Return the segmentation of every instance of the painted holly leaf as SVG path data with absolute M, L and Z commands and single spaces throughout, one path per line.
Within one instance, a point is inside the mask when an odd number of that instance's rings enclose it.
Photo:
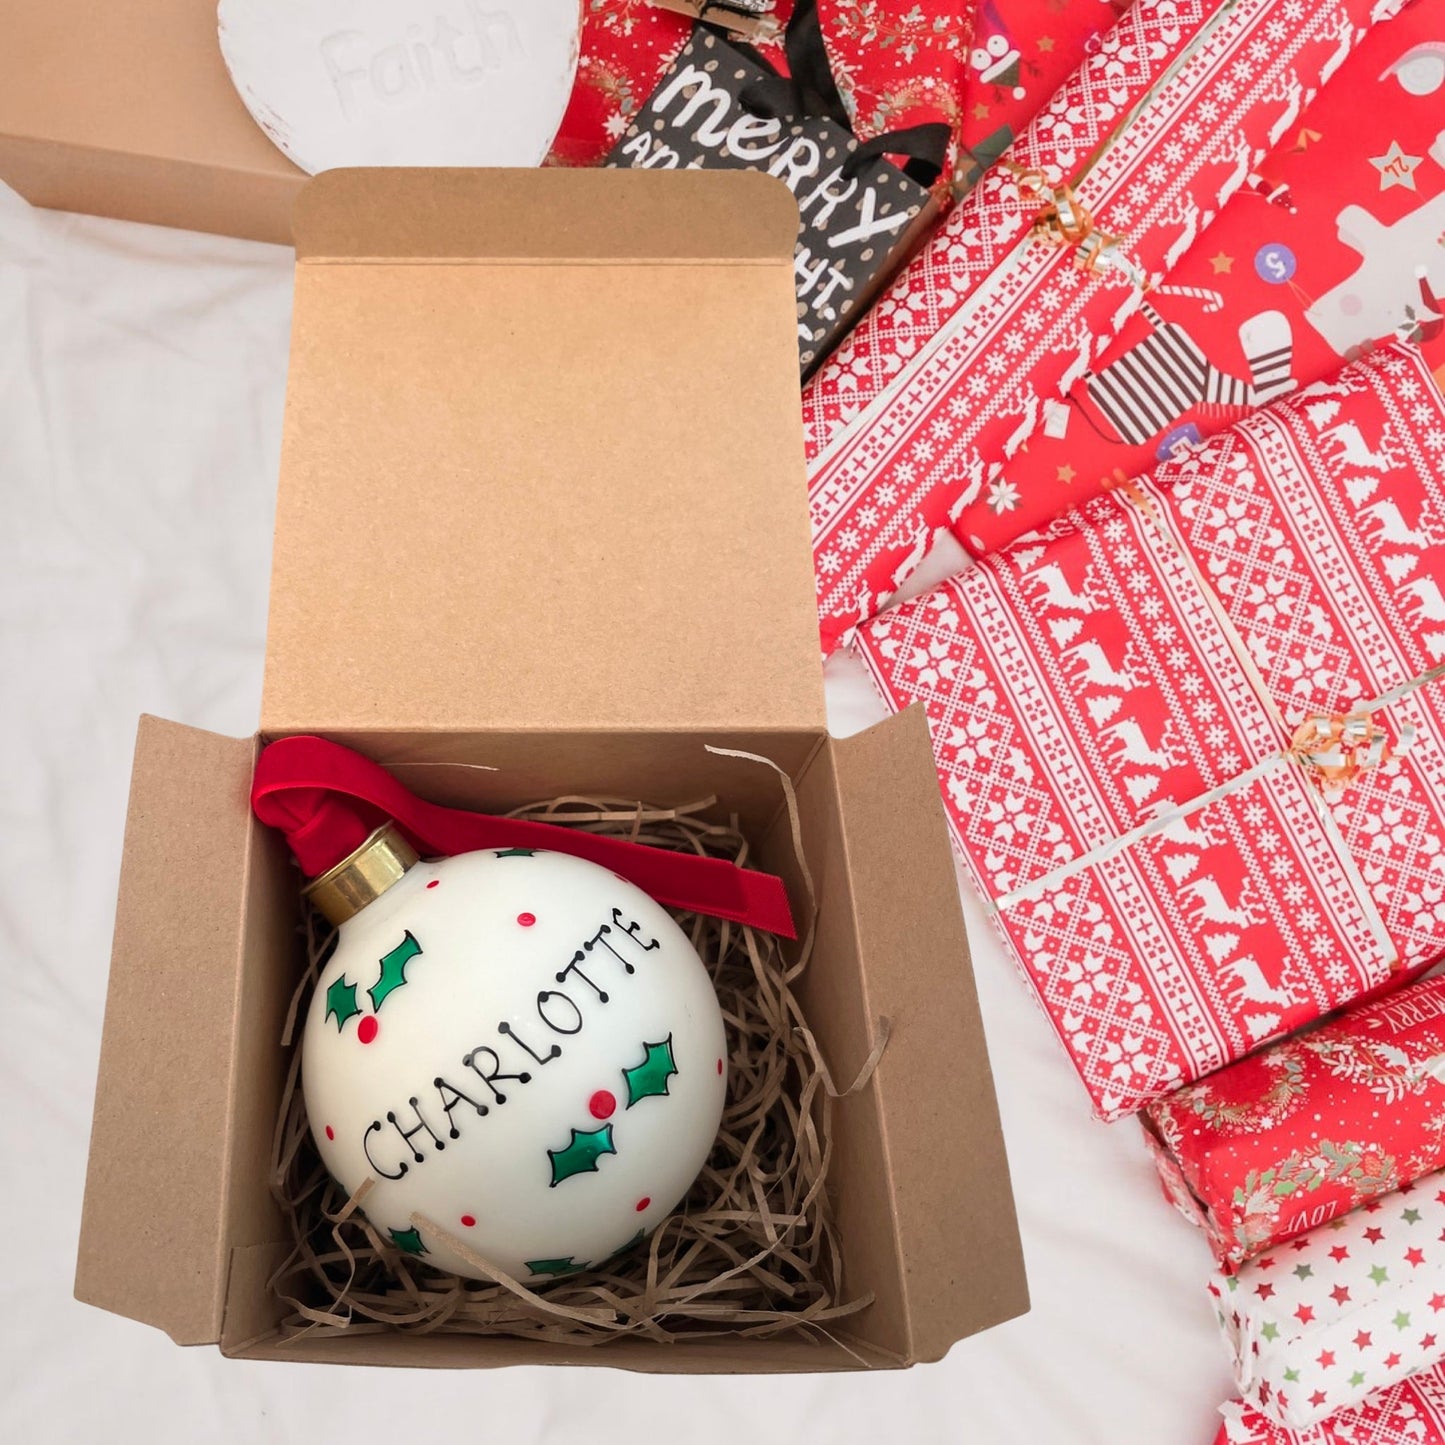
M 327 1007 L 325 1017 L 336 1016 L 338 1032 L 342 1031 L 346 1022 L 352 1017 L 361 1012 L 356 1000 L 357 987 L 342 975 L 335 980 L 329 987 L 326 994 Z
M 678 1073 L 672 1049 L 672 1035 L 659 1043 L 644 1043 L 644 1057 L 640 1065 L 622 1070 L 628 1093 L 627 1108 L 647 1097 L 665 1095 L 669 1092 L 668 1080 Z
M 389 1232 L 393 1243 L 401 1252 L 411 1255 L 419 1256 L 428 1253 L 422 1240 L 418 1228 L 413 1227 L 403 1230 L 390 1229 Z
M 534 1276 L 543 1276 L 558 1277 L 578 1273 L 590 1267 L 586 1262 L 576 1263 L 573 1256 L 530 1261 L 526 1261 L 526 1269 Z
M 553 1176 L 549 1187 L 554 1187 L 565 1179 L 582 1172 L 596 1172 L 599 1168 L 600 1157 L 606 1154 L 616 1154 L 612 1125 L 609 1123 L 594 1131 L 584 1133 L 572 1128 L 569 1143 L 561 1150 L 547 1150 Z
M 374 1012 L 378 1012 L 386 998 L 395 990 L 407 982 L 405 970 L 408 963 L 423 951 L 411 932 L 407 929 L 402 943 L 380 958 L 381 973 L 377 984 L 368 990 Z
M 518 847 L 500 850 L 496 850 L 495 856 L 499 858 L 514 857 L 530 857 L 535 855 L 536 850 Z

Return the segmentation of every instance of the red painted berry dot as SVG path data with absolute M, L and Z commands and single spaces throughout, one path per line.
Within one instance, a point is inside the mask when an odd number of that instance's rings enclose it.
M 724 1062 L 720 1057 L 717 1061 L 716 1070 L 718 1075 L 721 1076 L 724 1071 Z
M 467 1214 L 461 1216 L 460 1223 L 465 1227 L 470 1228 L 475 1226 L 476 1220 L 474 1216 Z
M 426 888 L 431 889 L 437 887 L 439 884 L 440 879 L 433 879 L 427 883 Z
M 334 1141 L 335 1135 L 333 1127 L 329 1125 L 325 1126 L 325 1135 L 329 1141 Z
M 535 915 L 529 912 L 524 912 L 518 915 L 517 920 L 518 924 L 523 927 L 532 927 L 536 922 Z
M 605 1119 L 611 1116 L 616 1108 L 616 1097 L 608 1090 L 598 1090 L 591 1097 L 589 1101 L 589 1109 L 594 1118 Z
M 639 1200 L 636 1206 L 636 1212 L 644 1212 L 651 1204 L 651 1200 L 649 1196 L 645 1196 Z
M 370 1014 L 362 1018 L 358 1027 L 358 1039 L 363 1044 L 369 1044 L 375 1039 L 378 1033 L 378 1024 L 376 1018 Z

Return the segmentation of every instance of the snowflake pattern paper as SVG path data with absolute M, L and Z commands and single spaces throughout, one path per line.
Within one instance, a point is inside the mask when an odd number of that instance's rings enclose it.
M 954 842 L 1104 1118 L 1118 1117 L 1420 967 L 1445 951 L 1445 678 L 1417 686 L 1377 718 L 1415 743 L 1405 757 L 1367 771 L 1332 805 L 1288 749 L 1305 717 L 1340 714 L 1420 679 L 1445 657 L 1445 546 L 1419 540 L 1445 537 L 1445 402 L 1416 349 L 1392 345 L 1163 465 L 1149 478 L 1100 497 L 861 629 L 856 648 L 890 708 L 925 705 Z
M 1214 1445 L 1445 1445 L 1445 1367 L 1437 1365 L 1367 1396 L 1359 1404 L 1334 1414 L 1301 1432 L 1276 1424 L 1244 1400 L 1231 1401 L 1221 1408 L 1223 1420 Z
M 864 141 L 888 132 L 941 122 L 949 127 L 950 139 L 940 178 L 940 188 L 947 192 L 956 167 L 970 73 L 971 43 L 975 20 L 972 0 L 817 0 L 820 28 L 831 69 L 858 138 Z
M 1139 287 L 1076 268 L 1072 250 L 1029 237 L 1038 204 L 1021 198 L 1016 171 L 1000 163 L 957 207 L 934 238 L 809 383 L 804 400 L 814 552 L 823 649 L 830 652 L 851 627 L 876 614 L 932 544 L 1040 423 L 1043 403 L 1083 371 L 1141 302 Z M 1115 236 L 1141 276 L 1155 282 L 1168 271 L 1368 26 L 1376 8 L 1367 0 L 1245 0 L 1224 8 L 1200 0 L 1138 0 L 1008 155 L 1010 165 L 1061 184 L 1092 162 L 1079 192 L 1099 231 Z

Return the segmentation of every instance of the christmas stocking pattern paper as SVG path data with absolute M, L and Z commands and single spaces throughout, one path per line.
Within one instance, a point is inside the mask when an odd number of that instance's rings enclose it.
M 1398 335 L 1420 344 L 1436 373 L 1445 374 L 1445 94 L 1445 2 L 1422 0 L 1388 24 L 1375 27 L 1182 259 L 1064 398 L 1046 401 L 1044 423 L 959 518 L 953 530 L 966 548 L 981 555 L 1153 465 L 1178 446 L 1192 445 L 1296 386 L 1317 380 L 1384 339 Z
M 1144 287 L 1158 284 L 1367 28 L 1377 8 L 1363 0 L 1244 0 L 1227 7 L 1139 0 L 1007 157 L 956 209 L 935 238 L 813 379 L 805 395 L 811 510 L 822 641 L 825 653 L 854 625 L 877 613 L 939 535 L 983 490 L 1042 420 L 1044 402 L 1082 373 L 1142 300 Z M 1057 238 L 1087 244 L 1082 253 L 1031 234 L 1041 206 Z

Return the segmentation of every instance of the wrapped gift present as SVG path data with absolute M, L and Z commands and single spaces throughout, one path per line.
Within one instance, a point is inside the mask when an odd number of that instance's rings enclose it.
M 1298 1429 L 1312 1426 L 1339 1411 L 1359 1407 L 1367 1397 L 1445 1359 L 1445 1176 L 1434 1175 L 1245 1264 L 1235 1275 L 1218 1275 L 1209 1286 L 1243 1398 L 1274 1423 Z
M 1383 338 L 1398 334 L 1419 342 L 1438 374 L 1445 361 L 1445 4 L 1424 0 L 1369 34 L 1268 157 L 1064 399 L 1046 402 L 1044 423 L 954 526 L 957 536 L 974 553 L 990 551 L 1116 482 L 1146 470 L 1175 446 L 1192 444 L 1296 386 L 1317 380 Z
M 776 70 L 788 75 L 799 46 L 828 71 L 824 88 L 837 91 L 850 128 L 860 140 L 928 125 L 948 127 L 947 145 L 939 147 L 945 186 L 956 162 L 974 19 L 972 0 L 796 0 L 583 0 L 584 20 L 577 81 L 550 158 L 555 165 L 600 165 L 681 53 L 697 23 L 748 46 Z M 789 36 L 796 12 L 802 24 Z
M 1383 7 L 1363 0 L 1250 0 L 1215 7 L 1198 0 L 1138 0 L 995 169 L 970 193 L 811 382 L 805 394 L 811 512 L 823 647 L 829 652 L 848 629 L 877 612 L 929 547 L 1040 423 L 1044 404 L 1084 370 L 1254 168 Z
M 853 323 L 932 218 L 936 207 L 929 192 L 886 159 L 868 156 L 846 129 L 823 116 L 783 117 L 758 108 L 772 74 L 719 36 L 702 30 L 689 41 L 607 159 L 608 166 L 671 169 L 751 169 L 774 175 L 789 187 L 799 206 L 800 230 L 795 266 L 800 370 L 806 376 Z
M 1432 961 L 1445 947 L 1445 401 L 1417 349 L 1393 342 L 1327 380 L 1259 412 L 1130 485 L 1102 495 L 859 630 L 856 647 L 889 706 L 925 705 L 955 844 L 1104 1118 L 1118 1117 Z
M 1142 1117 L 1167 1194 L 1206 1233 L 1221 1265 L 1227 1269 L 1445 1165 L 1445 978 L 1430 978 L 1343 1014 L 1328 1024 L 1254 1054 L 1150 1105 Z
M 1129 6 L 1129 0 L 1082 0 L 1045 6 L 1034 0 L 979 0 L 974 17 L 967 88 L 960 116 L 959 164 L 955 176 L 955 191 L 965 194 L 1016 140 L 1033 116 L 1081 65 L 1102 34 Z
M 1221 1408 L 1223 1420 L 1213 1445 L 1445 1445 L 1445 1366 L 1438 1365 L 1413 1375 L 1388 1388 L 1372 1392 L 1356 1406 L 1338 1412 L 1303 1430 L 1293 1430 L 1269 1419 L 1244 1400 L 1231 1401 Z
M 961 161 L 959 143 L 977 72 L 972 68 L 977 0 L 817 0 L 816 10 L 826 53 L 854 133 L 863 141 L 928 125 L 947 126 L 947 143 L 940 156 L 940 191 L 947 193 Z
M 577 72 L 572 94 L 548 160 L 551 165 L 599 166 L 693 32 L 693 19 L 638 0 L 583 0 L 583 23 Z M 784 65 L 779 42 L 770 48 L 770 59 Z

